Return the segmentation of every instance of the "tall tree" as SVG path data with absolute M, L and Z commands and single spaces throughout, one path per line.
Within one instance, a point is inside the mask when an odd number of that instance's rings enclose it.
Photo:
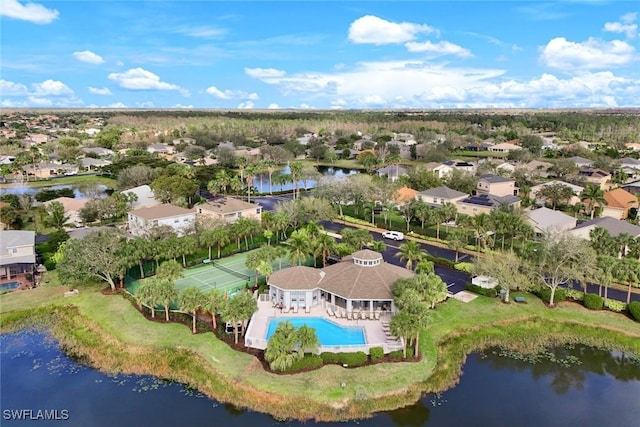
M 634 259 L 630 258 L 622 258 L 616 263 L 615 274 L 618 279 L 628 284 L 628 289 L 626 302 L 629 304 L 631 300 L 631 289 L 633 285 L 640 282 L 640 262 Z
M 178 297 L 178 292 L 175 286 L 174 282 L 164 277 L 157 276 L 156 289 L 158 297 L 160 304 L 164 307 L 165 313 L 165 318 L 166 322 L 169 322 L 169 313 L 170 307 L 172 302 L 176 301 Z
M 217 323 L 216 319 L 218 311 L 222 309 L 226 301 L 223 294 L 217 289 L 212 289 L 207 293 L 205 297 L 204 308 L 210 313 L 212 320 L 212 325 L 214 332 L 217 328 Z
M 412 271 L 414 263 L 415 263 L 421 260 L 426 257 L 427 253 L 423 250 L 418 242 L 411 240 L 399 246 L 399 251 L 393 256 L 400 258 L 401 261 L 406 263 L 406 268 Z
M 572 198 L 574 194 L 572 189 L 568 186 L 559 182 L 558 182 L 545 186 L 536 193 L 536 197 L 545 201 L 551 204 L 552 209 L 555 210 L 559 204 L 566 204 Z
M 296 361 L 302 358 L 304 353 L 297 351 L 296 347 L 298 343 L 298 335 L 296 329 L 289 321 L 279 323 L 276 329 L 270 338 L 265 353 L 265 359 L 269 364 L 270 368 L 275 371 L 283 371 L 289 368 Z
M 580 200 L 587 203 L 587 215 L 588 213 L 593 220 L 595 211 L 597 206 L 606 206 L 607 202 L 604 196 L 604 191 L 598 186 L 592 184 L 588 184 L 580 194 Z
M 179 303 L 180 309 L 191 313 L 193 322 L 192 325 L 192 333 L 195 335 L 196 331 L 197 311 L 202 308 L 205 302 L 205 298 L 203 294 L 200 289 L 194 286 L 190 286 L 183 291 L 180 295 L 179 299 Z
M 67 224 L 69 220 L 70 216 L 65 214 L 65 210 L 63 204 L 57 201 L 55 201 L 50 203 L 47 207 L 47 223 L 58 230 L 62 230 Z
M 302 229 L 293 232 L 286 243 L 289 249 L 289 259 L 292 264 L 300 265 L 309 257 L 311 250 L 310 246 L 309 235 L 307 231 Z
M 482 257 L 478 257 L 476 261 L 472 266 L 473 273 L 477 275 L 484 275 L 496 280 L 501 289 L 505 291 L 504 298 L 504 302 L 510 302 L 510 291 L 516 289 L 525 290 L 531 288 L 531 282 L 526 275 L 526 271 L 523 266 L 523 261 L 511 250 L 506 252 L 491 252 Z
M 293 180 L 295 187 L 294 195 L 294 199 L 299 198 L 299 182 L 302 172 L 304 166 L 302 162 L 298 161 L 292 161 L 289 165 L 292 180 Z

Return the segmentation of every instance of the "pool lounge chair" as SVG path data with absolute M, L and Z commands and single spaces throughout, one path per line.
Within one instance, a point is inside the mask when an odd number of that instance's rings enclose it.
M 375 320 L 379 320 L 380 318 L 380 312 L 378 311 L 377 310 L 374 314 L 374 316 Z
M 335 312 L 337 313 L 335 314 L 337 318 L 344 318 L 345 316 L 344 312 L 341 310 Z
M 289 312 L 289 308 L 290 307 L 287 306 L 283 307 L 282 312 L 282 313 L 287 314 Z
M 293 307 L 293 313 L 296 314 L 298 313 L 298 306 L 296 305 L 294 306 Z
M 369 313 L 365 311 L 364 310 L 361 314 L 361 319 L 363 320 L 367 320 L 369 316 L 368 315 Z
M 305 313 L 310 313 L 310 308 L 309 306 L 305 306 Z
M 330 315 L 330 317 L 335 315 L 332 309 L 331 308 L 327 308 L 326 311 L 328 315 L 329 317 Z
M 348 320 L 352 320 L 352 314 L 351 312 L 347 312 L 347 318 Z

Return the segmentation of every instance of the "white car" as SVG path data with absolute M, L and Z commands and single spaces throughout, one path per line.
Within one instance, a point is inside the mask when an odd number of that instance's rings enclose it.
M 388 239 L 399 241 L 403 240 L 405 235 L 401 232 L 393 231 L 387 231 L 382 233 L 382 237 Z

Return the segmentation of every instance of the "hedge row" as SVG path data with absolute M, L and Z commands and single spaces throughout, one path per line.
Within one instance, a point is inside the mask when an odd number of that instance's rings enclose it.
M 476 294 L 485 296 L 490 297 L 496 297 L 496 296 L 500 289 L 499 287 L 493 288 L 484 288 L 480 286 L 469 283 L 465 283 L 465 290 L 472 292 Z
M 312 354 L 305 354 L 303 358 L 295 361 L 287 370 L 297 370 L 315 368 L 319 367 L 323 365 L 323 360 L 320 356 Z
M 628 308 L 629 312 L 631 315 L 635 320 L 640 322 L 640 302 L 636 301 L 633 301 L 629 303 Z

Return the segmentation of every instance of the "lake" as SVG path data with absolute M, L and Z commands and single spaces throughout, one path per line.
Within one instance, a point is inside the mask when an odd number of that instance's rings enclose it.
M 316 167 L 322 176 L 330 176 L 340 178 L 360 173 L 361 171 L 354 169 L 335 168 L 335 167 L 320 166 Z M 254 186 L 259 193 L 268 193 L 272 190 L 269 184 L 269 177 L 268 173 L 263 173 L 254 176 L 253 188 Z M 273 191 L 277 192 L 294 190 L 295 186 L 295 183 L 288 183 L 283 185 L 273 184 Z M 306 189 L 314 188 L 316 184 L 316 180 L 308 180 L 306 183 Z M 290 174 L 290 169 L 288 166 L 284 169 L 274 173 Z M 305 182 L 301 179 L 299 182 L 299 189 L 305 189 Z
M 640 362 L 619 353 L 577 346 L 559 349 L 533 357 L 522 357 L 496 349 L 468 356 L 459 385 L 439 395 L 426 395 L 416 404 L 359 421 L 322 424 L 328 426 L 360 426 L 371 427 L 394 426 L 564 426 L 568 425 L 634 427 L 640 418 Z M 279 422 L 266 415 L 221 404 L 179 384 L 162 381 L 149 376 L 127 375 L 109 376 L 73 361 L 62 353 L 56 341 L 47 334 L 39 331 L 25 330 L 0 336 L 2 426 L 35 425 L 33 420 L 23 421 L 8 420 L 20 410 L 32 410 L 26 414 L 35 417 L 38 410 L 57 411 L 48 413 L 68 420 L 46 421 L 40 425 L 52 425 L 105 427 L 134 425 L 138 426 L 213 425 L 228 427 L 241 426 L 307 426 L 314 423 Z
M 101 185 L 96 185 L 95 188 L 88 192 L 78 185 L 55 185 L 44 187 L 30 187 L 25 184 L 13 184 L 8 187 L 0 188 L 0 196 L 6 194 L 14 194 L 16 195 L 29 194 L 33 197 L 37 193 L 43 190 L 58 190 L 68 188 L 72 189 L 76 199 L 95 198 L 102 198 L 107 197 L 107 193 L 108 187 Z

